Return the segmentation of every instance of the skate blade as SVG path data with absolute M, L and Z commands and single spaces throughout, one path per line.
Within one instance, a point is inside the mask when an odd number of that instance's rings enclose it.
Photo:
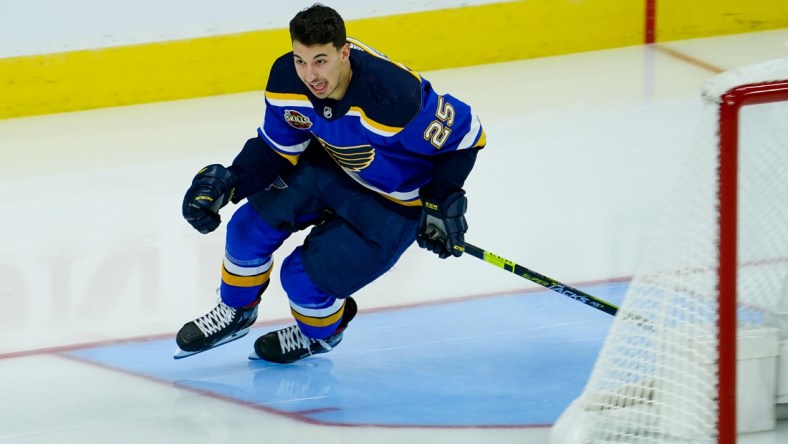
M 173 359 L 180 359 L 211 350 L 215 348 L 241 338 L 247 335 L 249 331 L 248 327 L 241 330 L 216 343 L 216 344 L 209 348 L 203 350 L 195 351 L 187 351 L 183 350 L 176 346 L 176 348 L 173 354 Z

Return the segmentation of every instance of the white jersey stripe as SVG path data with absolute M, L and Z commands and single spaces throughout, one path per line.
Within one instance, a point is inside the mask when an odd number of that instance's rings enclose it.
M 391 192 L 391 193 L 383 191 L 376 187 L 368 183 L 358 175 L 358 174 L 343 168 L 346 173 L 360 184 L 365 187 L 380 194 L 390 197 L 397 200 L 406 202 L 415 200 L 420 197 L 419 190 L 417 189 L 412 191 L 406 192 Z
M 291 155 L 297 155 L 302 153 L 310 143 L 311 139 L 308 139 L 304 142 L 296 145 L 288 146 L 282 145 L 277 143 L 270 138 L 266 133 L 263 124 L 258 129 L 259 132 L 271 146 L 284 153 Z
M 265 99 L 272 105 L 279 107 L 303 107 L 315 109 L 309 100 L 287 99 L 279 99 L 268 97 Z
M 457 150 L 466 149 L 472 147 L 474 143 L 479 136 L 481 129 L 481 124 L 479 119 L 477 115 L 471 110 L 471 115 L 472 121 L 469 130 L 463 138 L 457 148 Z

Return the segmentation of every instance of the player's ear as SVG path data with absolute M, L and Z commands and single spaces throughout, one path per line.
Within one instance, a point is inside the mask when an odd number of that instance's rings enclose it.
M 349 58 L 350 50 L 349 43 L 345 43 L 340 50 L 341 58 L 343 61 Z

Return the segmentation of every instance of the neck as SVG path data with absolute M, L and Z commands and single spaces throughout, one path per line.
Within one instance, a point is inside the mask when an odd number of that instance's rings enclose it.
M 332 94 L 333 97 L 329 96 L 328 98 L 336 100 L 341 100 L 346 93 L 350 83 L 352 76 L 352 69 L 348 60 L 348 64 L 347 68 L 340 77 L 340 83 L 336 89 L 335 94 Z

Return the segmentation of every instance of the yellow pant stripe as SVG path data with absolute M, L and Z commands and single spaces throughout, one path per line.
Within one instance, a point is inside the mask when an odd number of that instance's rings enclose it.
M 325 327 L 331 325 L 340 321 L 343 315 L 344 311 L 344 304 L 340 310 L 335 313 L 331 315 L 326 317 L 320 318 L 311 317 L 303 315 L 291 309 L 292 315 L 300 322 L 313 327 Z
M 227 271 L 223 265 L 222 270 L 222 280 L 225 284 L 238 287 L 253 287 L 262 285 L 270 279 L 270 275 L 273 267 L 269 268 L 269 270 L 261 274 L 250 276 L 241 276 L 235 275 Z

